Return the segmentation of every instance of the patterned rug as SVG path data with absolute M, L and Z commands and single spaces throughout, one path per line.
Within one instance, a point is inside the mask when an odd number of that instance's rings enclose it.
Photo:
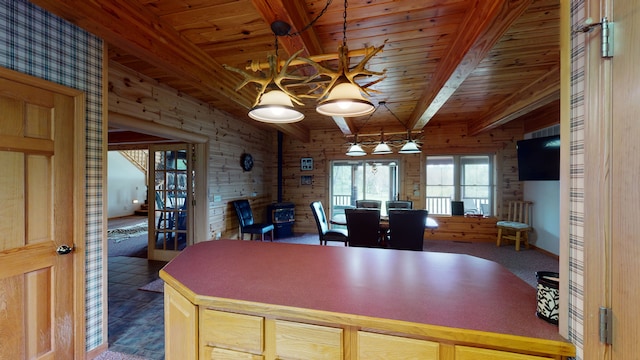
M 134 355 L 127 354 L 111 351 L 107 351 L 98 356 L 98 357 L 94 358 L 94 360 L 147 360 L 146 358 Z
M 111 229 L 107 230 L 107 234 L 108 240 L 118 243 L 134 237 L 140 236 L 142 234 L 147 233 L 148 229 L 148 225 L 146 221 L 128 226 Z
M 139 288 L 139 290 L 152 292 L 163 293 L 164 287 L 164 281 L 161 279 L 157 279 Z

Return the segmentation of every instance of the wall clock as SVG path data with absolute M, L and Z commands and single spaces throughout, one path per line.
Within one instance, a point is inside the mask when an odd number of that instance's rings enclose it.
M 250 171 L 253 167 L 254 164 L 252 155 L 247 153 L 244 153 L 241 157 L 241 165 L 243 170 L 246 171 Z

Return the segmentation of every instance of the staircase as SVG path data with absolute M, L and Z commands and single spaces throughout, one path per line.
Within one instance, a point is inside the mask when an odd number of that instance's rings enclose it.
M 139 169 L 144 172 L 148 177 L 148 159 L 149 155 L 148 150 L 144 149 L 142 150 L 123 150 L 119 151 L 121 155 L 127 159 Z M 149 211 L 149 207 L 148 200 L 145 200 L 145 203 L 141 205 L 139 210 L 135 210 L 134 215 L 147 216 Z
M 145 203 L 141 205 L 139 210 L 135 210 L 135 215 L 146 216 L 148 216 L 149 209 L 149 205 L 147 201 L 145 201 Z

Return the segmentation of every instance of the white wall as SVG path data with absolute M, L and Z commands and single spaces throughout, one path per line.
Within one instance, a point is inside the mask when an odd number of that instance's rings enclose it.
M 134 214 L 134 211 L 140 209 L 140 205 L 144 203 L 147 195 L 147 191 L 145 179 L 145 173 L 132 164 L 117 151 L 108 151 L 108 158 L 107 190 L 108 198 L 108 218 L 125 216 Z M 132 203 L 135 199 L 139 202 L 136 204 Z
M 524 181 L 524 200 L 528 200 L 533 202 L 532 211 L 532 222 L 533 232 L 530 233 L 530 244 L 554 254 L 559 255 L 559 249 L 560 215 L 559 211 L 560 205 L 559 195 L 560 191 L 559 181 Z

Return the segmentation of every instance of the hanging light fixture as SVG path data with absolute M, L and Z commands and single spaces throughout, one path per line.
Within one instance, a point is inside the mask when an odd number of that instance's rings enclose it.
M 404 154 L 412 154 L 421 153 L 421 151 L 417 145 L 414 140 L 408 140 L 402 147 L 399 153 Z
M 380 155 L 391 154 L 392 152 L 391 148 L 389 146 L 384 140 L 384 132 L 381 132 L 381 141 L 374 149 L 373 154 L 376 155 Z
M 334 116 L 351 117 L 367 115 L 375 111 L 374 105 L 363 97 L 360 87 L 354 83 L 353 79 L 355 75 L 351 74 L 348 77 L 349 66 L 349 62 L 346 33 L 347 27 L 347 0 L 344 1 L 343 24 L 343 41 L 339 51 L 340 55 L 339 74 L 334 79 L 327 90 L 329 95 L 317 105 L 316 111 L 321 114 L 329 116 Z M 362 68 L 372 55 L 366 57 L 362 64 Z M 371 72 L 371 74 L 380 74 L 376 73 Z
M 404 154 L 412 154 L 421 153 L 421 151 L 417 145 L 414 140 L 411 139 L 411 132 L 409 129 L 407 132 L 407 140 L 400 150 L 399 153 Z
M 380 72 L 369 70 L 365 68 L 368 61 L 383 49 L 386 43 L 377 47 L 369 47 L 349 52 L 346 42 L 347 12 L 347 0 L 344 1 L 343 41 L 336 54 L 322 54 L 306 58 L 298 55 L 304 50 L 299 50 L 287 60 L 282 62 L 278 61 L 278 36 L 295 36 L 308 29 L 326 12 L 332 0 L 327 0 L 326 5 L 313 20 L 299 31 L 291 34 L 291 26 L 283 21 L 276 20 L 270 25 L 275 37 L 275 55 L 267 55 L 268 62 L 251 61 L 243 70 L 223 64 L 224 69 L 240 74 L 244 79 L 236 89 L 237 91 L 249 83 L 259 84 L 258 94 L 249 115 L 252 119 L 270 123 L 289 123 L 302 120 L 305 116 L 294 108 L 294 103 L 303 106 L 301 98 L 317 98 L 319 103 L 316 109 L 320 114 L 331 116 L 351 117 L 367 115 L 375 110 L 373 104 L 362 95 L 376 90 L 366 90 L 371 86 L 383 80 L 386 69 Z M 354 81 L 357 76 L 383 76 L 362 86 Z M 333 69 L 320 64 L 326 61 L 332 61 L 338 59 L 338 69 Z M 357 65 L 350 67 L 350 56 L 364 57 Z M 307 71 L 299 72 L 300 66 L 315 68 L 316 72 L 306 76 Z M 311 90 L 301 94 L 295 87 L 302 85 L 308 86 Z M 250 70 L 258 75 L 249 74 L 246 70 Z M 294 70 L 288 73 L 290 67 Z
M 361 94 L 359 88 L 355 85 L 348 82 L 344 82 L 335 86 L 328 95 L 327 99 L 323 101 L 316 107 L 316 111 L 321 114 L 329 116 L 334 116 L 351 117 L 368 115 L 373 112 L 375 108 L 372 103 L 365 99 Z
M 362 156 L 366 155 L 366 153 L 358 143 L 357 138 L 357 133 L 354 138 L 354 143 L 350 146 L 348 151 L 346 153 L 347 156 Z
M 270 84 L 271 91 L 262 94 L 260 98 L 260 102 L 250 110 L 248 114 L 252 119 L 263 122 L 272 123 L 291 123 L 301 121 L 305 115 L 298 111 L 293 107 L 293 103 L 290 96 L 283 91 Z M 275 64 L 272 68 L 272 74 L 279 70 L 278 51 L 278 36 L 283 36 L 289 33 L 291 26 L 283 21 L 274 21 L 271 25 L 272 32 L 274 33 Z M 289 62 L 285 65 L 288 66 Z
M 400 120 L 394 112 L 388 107 L 384 101 L 380 101 L 380 105 L 384 106 L 394 117 L 399 122 L 407 129 L 407 140 L 398 153 L 405 154 L 411 154 L 422 153 L 415 141 L 411 139 L 411 130 L 407 128 L 407 126 L 403 123 Z
M 357 129 L 356 130 L 354 137 L 354 143 L 350 146 L 348 151 L 346 153 L 347 156 L 362 156 L 366 155 L 366 153 L 358 142 L 358 131 L 364 128 L 373 115 L 374 111 L 375 112 L 380 105 L 379 104 L 377 108 L 376 106 L 373 111 L 369 112 L 369 115 L 362 125 L 362 126 Z
M 259 104 L 251 109 L 248 114 L 252 119 L 263 122 L 270 123 L 291 123 L 301 121 L 305 116 L 294 108 L 290 97 L 282 91 L 274 89 L 262 95 Z

